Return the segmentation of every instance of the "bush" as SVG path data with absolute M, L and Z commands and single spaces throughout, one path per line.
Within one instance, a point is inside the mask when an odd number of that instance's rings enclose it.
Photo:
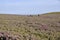
M 58 36 L 56 40 L 60 40 L 60 36 L 59 38 Z

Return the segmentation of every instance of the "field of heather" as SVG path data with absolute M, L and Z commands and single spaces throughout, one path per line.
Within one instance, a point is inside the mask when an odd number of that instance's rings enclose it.
M 0 40 L 4 40 L 4 38 L 5 38 L 5 40 L 60 40 L 60 12 L 52 12 L 52 13 L 41 14 L 41 15 L 8 15 L 8 14 L 0 14 Z M 2 39 L 1 38 L 2 37 Z M 3 38 L 3 37 L 5 37 Z

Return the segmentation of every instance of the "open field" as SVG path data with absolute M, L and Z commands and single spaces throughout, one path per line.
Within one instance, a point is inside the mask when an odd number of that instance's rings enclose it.
M 12 35 L 14 38 L 16 35 L 17 39 L 18 40 L 60 40 L 60 12 L 53 12 L 48 14 L 34 15 L 12 15 L 4 14 L 0 14 L 0 32 L 9 32 L 11 36 Z M 11 40 L 12 40 L 12 39 L 11 38 Z

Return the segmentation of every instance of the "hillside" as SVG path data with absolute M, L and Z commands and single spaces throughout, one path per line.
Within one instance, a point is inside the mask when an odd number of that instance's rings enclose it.
M 4 14 L 0 14 L 0 33 L 1 37 L 3 35 L 3 37 L 5 33 L 5 37 L 7 35 L 17 38 L 15 39 L 10 39 L 13 40 L 60 40 L 60 12 L 53 12 L 51 13 L 38 15 L 19 15 L 21 16 L 17 15 L 12 15 Z M 3 40 L 1 38 L 0 36 L 0 40 Z M 1 35 L 1 34 L 2 34 L 2 35 Z

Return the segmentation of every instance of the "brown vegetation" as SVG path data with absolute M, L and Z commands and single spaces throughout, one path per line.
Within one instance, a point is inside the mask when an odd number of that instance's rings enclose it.
M 52 12 L 52 13 L 48 13 L 48 14 L 42 14 L 42 15 L 30 15 L 30 16 L 28 15 L 27 17 L 25 14 L 23 17 L 22 15 L 3 15 L 3 14 L 0 14 L 0 39 L 1 39 L 1 36 L 2 38 L 7 38 L 8 40 L 10 39 L 13 40 L 14 37 L 14 40 L 60 40 L 60 12 Z M 8 36 L 10 36 L 8 37 Z M 3 36 L 2 36 L 3 35 Z M 9 39 L 8 39 L 9 38 Z

